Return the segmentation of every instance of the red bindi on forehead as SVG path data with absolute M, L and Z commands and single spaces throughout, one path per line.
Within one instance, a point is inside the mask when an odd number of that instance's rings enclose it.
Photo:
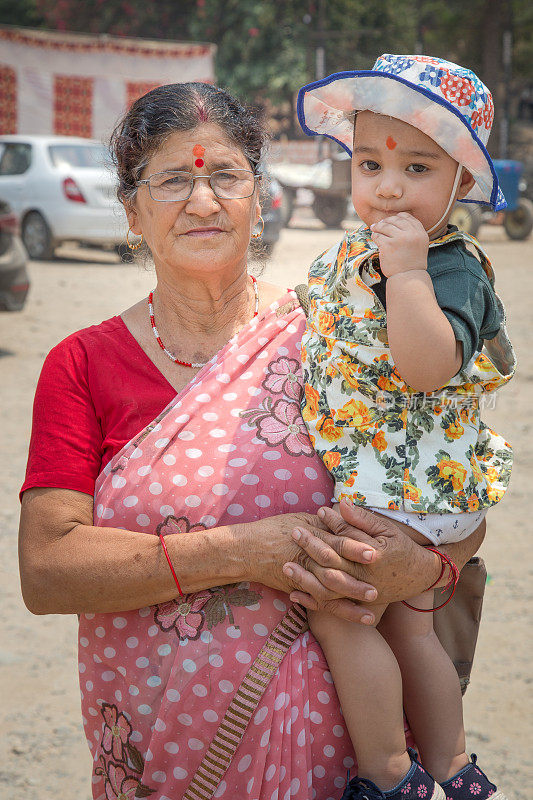
M 393 150 L 397 145 L 397 143 L 392 136 L 389 135 L 386 141 L 386 145 L 389 150 Z

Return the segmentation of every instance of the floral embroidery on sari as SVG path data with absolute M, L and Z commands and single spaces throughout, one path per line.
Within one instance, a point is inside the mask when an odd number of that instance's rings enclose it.
M 201 633 L 205 617 L 202 609 L 210 598 L 210 594 L 207 590 L 199 593 L 186 595 L 178 600 L 171 600 L 165 603 L 155 606 L 154 621 L 163 632 L 169 632 L 174 630 L 180 640 L 197 640 Z
M 314 451 L 301 416 L 300 405 L 301 389 L 301 366 L 296 359 L 281 357 L 269 363 L 267 367 L 267 374 L 261 385 L 272 394 L 283 396 L 274 401 L 270 395 L 266 396 L 257 408 L 239 412 L 240 416 L 247 420 L 248 425 L 257 427 L 257 438 L 271 446 L 282 446 L 288 455 L 314 457 Z
M 262 383 L 262 386 L 273 394 L 284 394 L 288 397 L 299 403 L 301 395 L 301 363 L 295 359 L 282 357 L 269 363 L 267 367 L 268 374 Z
M 110 756 L 109 761 L 102 753 L 95 769 L 95 774 L 103 776 L 105 784 L 105 792 L 107 800 L 130 800 L 147 797 L 153 794 L 156 790 L 145 785 L 137 775 L 131 775 L 132 771 L 140 775 L 144 772 L 145 762 L 140 752 L 130 740 L 132 727 L 125 714 L 119 710 L 117 706 L 103 702 L 101 709 L 104 722 L 101 744 L 103 752 Z
M 186 595 L 184 597 L 155 606 L 154 620 L 163 632 L 174 630 L 180 640 L 198 640 L 205 623 L 209 630 L 221 623 L 227 618 L 232 626 L 236 625 L 233 613 L 232 607 L 252 606 L 258 603 L 262 596 L 260 593 L 249 589 L 247 583 L 222 586 L 199 592 Z
M 177 517 L 173 515 L 168 515 L 156 528 L 157 535 L 163 535 L 179 533 L 185 533 L 203 530 L 206 530 L 206 525 L 200 522 L 192 525 L 187 517 L 183 516 Z
M 225 620 L 227 615 L 229 624 L 235 626 L 235 620 L 232 611 L 232 607 L 249 607 L 257 605 L 262 597 L 260 592 L 249 589 L 246 583 L 237 583 L 213 588 L 209 590 L 212 595 L 205 607 L 204 612 L 208 629 L 211 629 Z
M 125 761 L 126 757 L 125 752 L 132 729 L 131 725 L 123 713 L 118 711 L 117 707 L 103 702 L 101 711 L 104 721 L 104 728 L 102 738 L 102 748 L 104 752 L 112 756 L 117 761 Z

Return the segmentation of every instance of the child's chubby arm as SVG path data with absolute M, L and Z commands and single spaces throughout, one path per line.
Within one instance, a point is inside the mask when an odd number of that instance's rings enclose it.
M 404 381 L 416 391 L 430 392 L 446 384 L 460 369 L 462 362 L 462 345 L 456 339 L 450 323 L 438 305 L 427 268 L 429 238 L 421 223 L 407 212 L 401 212 L 372 225 L 372 239 L 379 248 L 380 266 L 383 273 L 387 278 L 387 329 L 390 349 L 397 369 Z

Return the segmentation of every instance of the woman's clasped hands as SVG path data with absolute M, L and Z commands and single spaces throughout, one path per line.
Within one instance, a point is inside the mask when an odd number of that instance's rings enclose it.
M 283 564 L 282 571 L 291 586 L 290 599 L 312 610 L 322 610 L 348 620 L 371 625 L 374 621 L 372 603 L 387 603 L 403 599 L 427 587 L 431 581 L 434 557 L 409 539 L 397 524 L 361 507 L 340 503 L 339 512 L 324 507 L 318 511 L 319 525 L 301 524 L 291 531 L 291 539 L 298 547 L 297 554 Z

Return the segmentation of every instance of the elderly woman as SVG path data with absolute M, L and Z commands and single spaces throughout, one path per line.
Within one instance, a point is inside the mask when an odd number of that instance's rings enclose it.
M 152 294 L 118 316 L 69 336 L 48 354 L 37 389 L 27 477 L 22 490 L 21 571 L 25 602 L 33 613 L 77 613 L 79 617 L 79 666 L 84 728 L 94 760 L 93 797 L 125 800 L 153 795 L 162 800 L 250 797 L 262 800 L 293 797 L 327 799 L 333 786 L 341 787 L 355 760 L 324 656 L 306 627 L 304 604 L 365 624 L 373 621 L 371 601 L 384 603 L 416 595 L 434 582 L 441 571 L 439 557 L 414 543 L 391 522 L 345 506 L 340 517 L 329 508 L 332 480 L 313 450 L 301 419 L 299 347 L 305 319 L 294 292 L 254 280 L 247 271 L 247 250 L 261 211 L 259 162 L 266 135 L 252 114 L 224 92 L 202 83 L 168 85 L 151 91 L 132 106 L 113 136 L 121 197 L 133 236 L 147 244 L 155 262 L 156 285 Z M 445 549 L 461 567 L 484 538 L 482 530 Z

